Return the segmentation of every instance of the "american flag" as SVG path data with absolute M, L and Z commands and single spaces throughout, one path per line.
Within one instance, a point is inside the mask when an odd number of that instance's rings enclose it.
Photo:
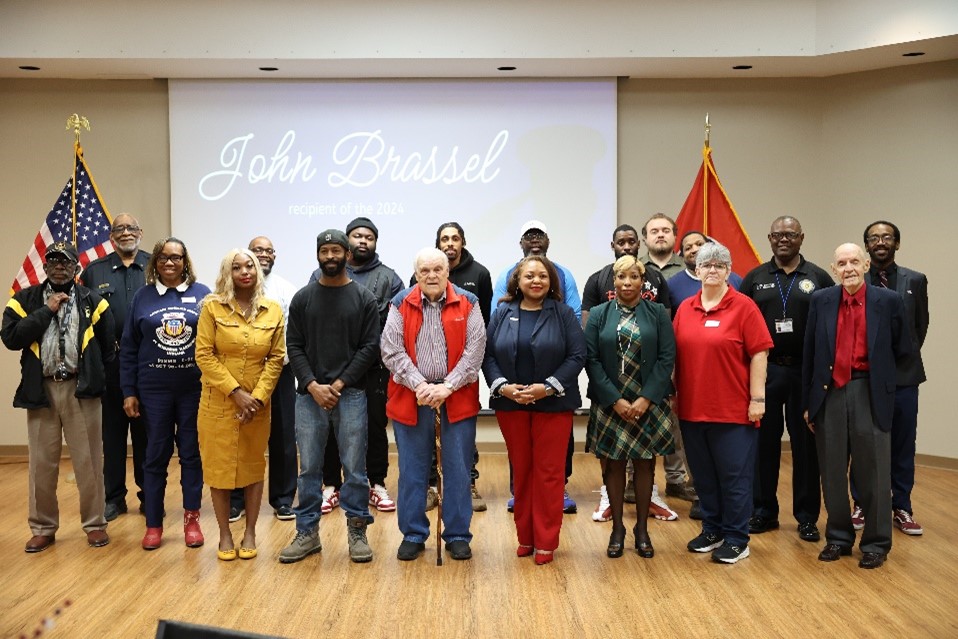
M 11 288 L 11 295 L 19 290 L 45 281 L 46 277 L 42 267 L 46 247 L 57 241 L 75 242 L 79 255 L 81 265 L 85 267 L 89 262 L 113 252 L 113 246 L 110 240 L 111 218 L 83 158 L 82 146 L 75 145 L 75 170 L 47 216 L 25 258 L 22 266 Z M 74 234 L 74 206 L 76 227 Z

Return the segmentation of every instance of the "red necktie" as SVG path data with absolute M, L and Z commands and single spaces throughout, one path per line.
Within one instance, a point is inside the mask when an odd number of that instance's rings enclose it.
M 849 298 L 843 300 L 840 309 L 841 315 L 838 323 L 836 351 L 833 373 L 836 388 L 840 388 L 846 385 L 851 378 L 851 371 L 853 352 L 855 341 L 855 314 L 852 308 L 853 300 Z

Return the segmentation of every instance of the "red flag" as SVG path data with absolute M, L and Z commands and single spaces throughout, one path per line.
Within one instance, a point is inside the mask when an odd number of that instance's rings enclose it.
M 44 282 L 46 278 L 43 268 L 43 256 L 47 246 L 60 240 L 76 244 L 81 266 L 85 266 L 91 261 L 114 251 L 110 238 L 112 220 L 83 158 L 82 146 L 75 144 L 75 168 L 64 189 L 48 214 L 26 256 L 19 272 L 11 287 L 10 295 L 21 289 Z
M 703 149 L 703 162 L 692 188 L 676 220 L 679 241 L 687 231 L 699 231 L 728 247 L 731 253 L 734 271 L 743 274 L 747 273 L 760 264 L 761 259 L 744 228 L 718 177 L 712 160 L 710 147 L 706 144 Z

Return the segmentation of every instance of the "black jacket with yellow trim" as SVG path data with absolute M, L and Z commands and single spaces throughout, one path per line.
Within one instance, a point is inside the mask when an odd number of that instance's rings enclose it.
M 21 350 L 21 381 L 15 393 L 13 406 L 30 409 L 49 407 L 49 403 L 43 387 L 43 371 L 40 356 L 40 343 L 55 314 L 44 301 L 44 283 L 18 291 L 9 301 L 3 313 L 0 339 L 9 350 Z M 101 397 L 105 388 L 104 364 L 113 361 L 116 355 L 115 327 L 112 313 L 106 300 L 85 287 L 75 284 L 76 307 L 79 312 L 78 349 L 79 355 L 75 396 L 80 399 Z

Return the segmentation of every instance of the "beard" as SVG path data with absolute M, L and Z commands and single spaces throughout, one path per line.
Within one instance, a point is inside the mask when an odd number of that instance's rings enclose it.
M 352 261 L 356 264 L 362 265 L 368 263 L 373 259 L 375 252 L 367 248 L 351 247 Z
M 63 293 L 69 293 L 72 289 L 74 285 L 74 281 L 72 278 L 61 284 L 57 284 L 49 279 L 47 280 L 50 287 L 54 292 Z
M 329 277 L 337 277 L 345 270 L 346 264 L 345 258 L 340 260 L 332 259 L 322 263 L 321 268 L 323 275 Z

